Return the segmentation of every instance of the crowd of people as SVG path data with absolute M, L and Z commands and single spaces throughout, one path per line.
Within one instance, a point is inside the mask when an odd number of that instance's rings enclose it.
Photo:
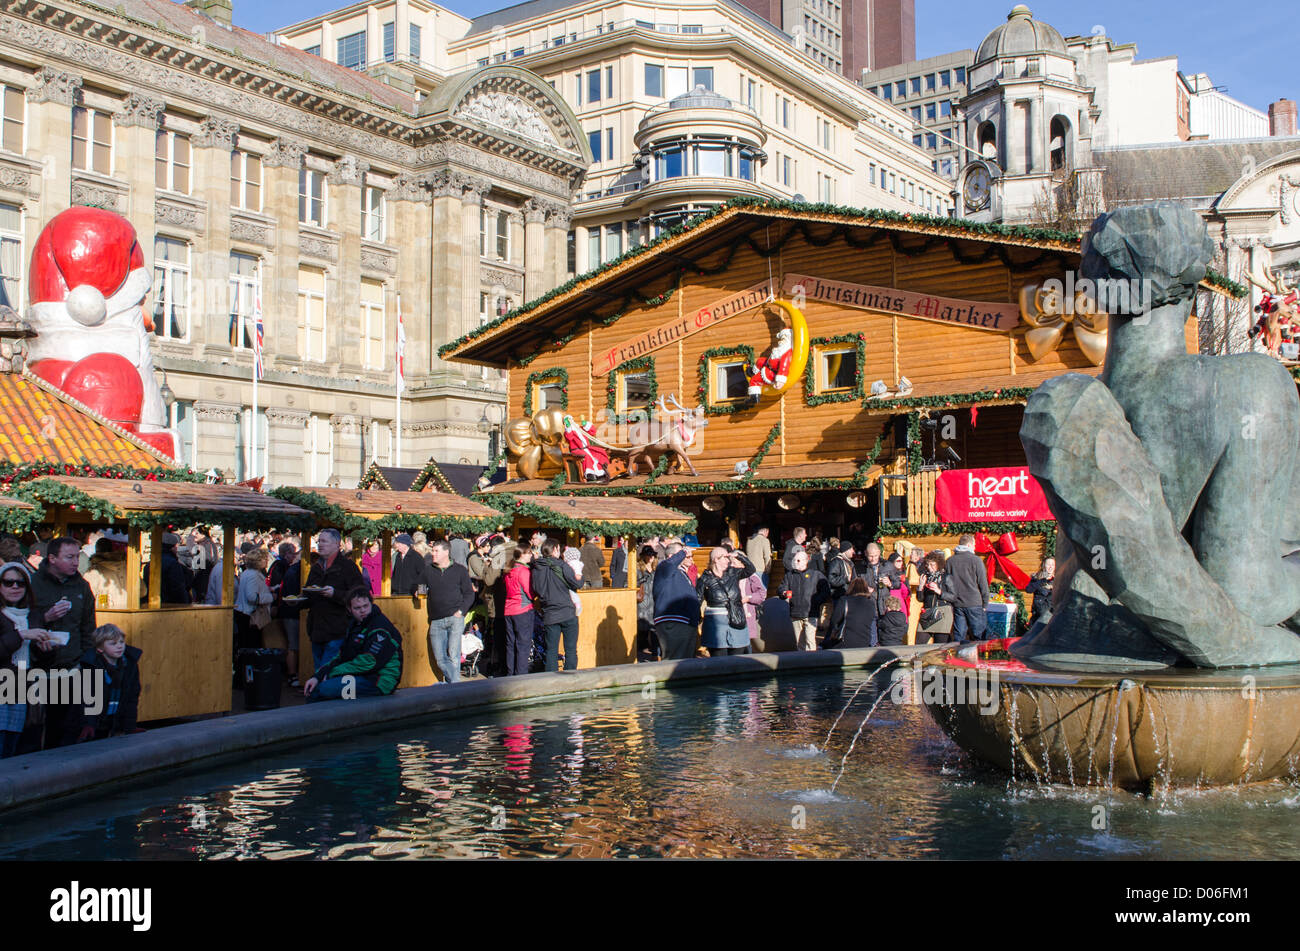
M 694 536 L 637 539 L 633 564 L 620 540 L 607 562 L 602 537 L 589 535 L 578 548 L 539 531 L 515 540 L 498 533 L 430 540 L 421 531 L 394 536 L 391 569 L 391 595 L 424 597 L 430 668 L 446 683 L 471 675 L 494 677 L 577 668 L 583 589 L 626 586 L 635 572 L 638 655 L 643 660 L 727 656 L 755 651 L 835 649 L 983 639 L 987 631 L 988 569 L 965 534 L 952 551 L 924 551 L 904 541 L 887 554 L 873 541 L 818 537 L 796 527 L 780 550 L 781 576 L 773 579 L 775 555 L 768 527 L 759 527 L 739 551 L 728 539 L 710 550 L 706 568 L 697 568 Z M 93 671 L 106 685 L 108 703 L 92 715 L 71 702 L 0 703 L 0 757 L 135 731 L 140 690 L 139 650 L 127 645 L 119 627 L 96 624 L 96 610 L 127 607 L 126 537 L 109 531 L 74 537 L 0 537 L 0 670 Z M 275 531 L 237 536 L 232 635 L 234 649 L 272 647 L 284 649 L 288 684 L 302 689 L 309 701 L 392 693 L 402 676 L 402 635 L 377 604 L 383 573 L 381 546 L 325 529 L 317 534 L 304 579 L 302 539 Z M 160 603 L 219 605 L 222 595 L 222 534 L 198 525 L 187 532 L 163 534 L 159 556 Z M 1047 619 L 1056 563 L 1048 557 L 1033 578 L 1031 623 Z M 303 632 L 311 648 L 313 677 L 299 684 L 297 650 Z M 140 583 L 140 600 L 148 598 L 148 563 Z

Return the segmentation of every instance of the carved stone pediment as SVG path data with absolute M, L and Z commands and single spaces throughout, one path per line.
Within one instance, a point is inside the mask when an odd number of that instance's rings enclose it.
M 126 213 L 129 188 L 124 182 L 77 170 L 73 174 L 71 190 L 71 204 L 106 209 L 122 214 Z
M 273 240 L 275 224 L 273 220 L 264 216 L 241 212 L 232 212 L 230 219 L 230 236 L 232 240 L 241 241 L 259 245 L 270 248 Z
M 500 129 L 527 140 L 536 142 L 548 148 L 557 149 L 562 148 L 548 121 L 536 107 L 518 95 L 502 92 L 486 91 L 472 94 L 460 103 L 452 116 L 456 120 Z
M 339 241 L 338 236 L 328 232 L 307 231 L 300 228 L 299 237 L 299 252 L 301 256 L 314 258 L 330 262 L 337 262 L 339 255 Z

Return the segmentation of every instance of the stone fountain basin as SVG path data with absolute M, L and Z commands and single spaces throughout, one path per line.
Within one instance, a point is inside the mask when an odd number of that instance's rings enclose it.
M 1145 790 L 1241 784 L 1300 777 L 1300 665 L 1210 670 L 1171 668 L 1157 672 L 1072 673 L 1034 670 L 1015 660 L 974 658 L 960 656 L 956 648 L 924 655 L 915 671 L 924 703 L 944 731 L 971 755 L 1016 777 L 1042 782 Z

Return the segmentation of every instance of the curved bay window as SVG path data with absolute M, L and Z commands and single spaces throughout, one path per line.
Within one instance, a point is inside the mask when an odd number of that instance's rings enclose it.
M 755 181 L 756 163 L 763 154 L 756 148 L 731 139 L 696 137 L 688 137 L 656 143 L 650 146 L 654 181 L 690 176 L 733 178 Z

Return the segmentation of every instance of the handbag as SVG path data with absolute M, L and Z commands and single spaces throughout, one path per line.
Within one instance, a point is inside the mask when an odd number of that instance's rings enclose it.
M 261 629 L 269 625 L 273 619 L 268 606 L 259 604 L 250 616 L 250 625 L 256 628 Z
M 951 633 L 953 625 L 953 610 L 950 604 L 939 604 L 922 612 L 918 625 L 919 630 L 928 634 L 946 634 Z

